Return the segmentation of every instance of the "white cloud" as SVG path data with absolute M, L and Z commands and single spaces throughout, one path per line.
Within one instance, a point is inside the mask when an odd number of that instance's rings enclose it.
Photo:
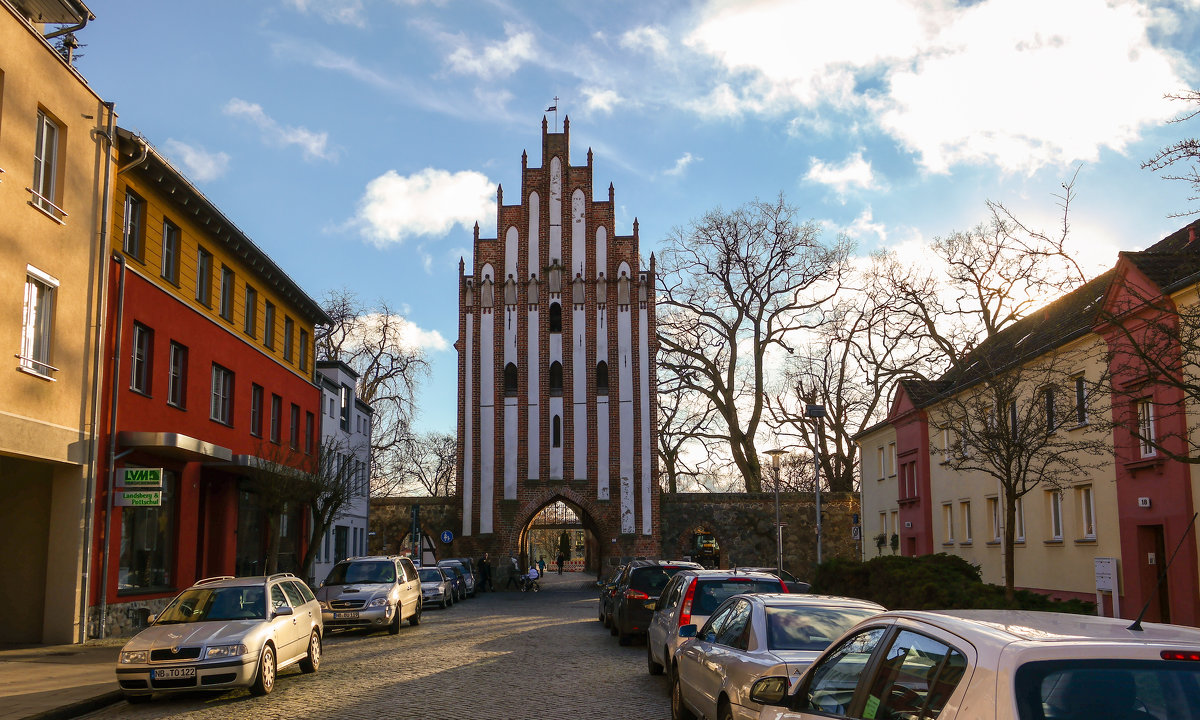
M 386 330 L 389 336 L 395 338 L 398 345 L 405 349 L 443 351 L 449 349 L 450 345 L 439 331 L 423 329 L 402 315 L 386 315 L 378 313 L 370 313 L 357 317 L 347 330 L 347 340 L 352 345 L 361 346 L 362 338 L 366 335 L 377 338 Z
M 457 224 L 470 231 L 475 222 L 484 220 L 490 212 L 494 212 L 495 186 L 485 175 L 474 171 L 449 172 L 432 168 L 426 168 L 409 176 L 402 176 L 391 170 L 369 182 L 360 201 L 355 222 L 363 236 L 379 247 L 400 243 L 411 236 L 444 236 Z
M 192 180 L 198 182 L 205 182 L 213 180 L 223 175 L 229 167 L 230 157 L 226 152 L 211 153 L 200 147 L 191 145 L 175 139 L 168 139 L 164 144 L 164 150 L 177 164 L 181 165 L 184 173 Z
M 678 176 L 682 175 L 688 166 L 692 163 L 702 159 L 694 157 L 690 152 L 685 152 L 676 162 L 673 168 L 662 172 L 664 175 L 673 176 Z
M 805 177 L 808 180 L 833 187 L 840 193 L 845 193 L 850 187 L 856 187 L 867 190 L 877 187 L 875 176 L 870 162 L 864 160 L 860 150 L 847 157 L 841 164 L 828 164 L 816 158 L 811 158 L 810 168 Z
M 286 126 L 279 123 L 268 115 L 259 104 L 233 98 L 226 105 L 224 111 L 228 115 L 247 119 L 261 130 L 268 143 L 281 146 L 299 146 L 307 160 L 319 159 L 332 160 L 337 156 L 328 147 L 328 134 L 324 132 L 315 132 L 301 126 Z
M 837 117 L 869 115 L 876 127 L 902 144 L 928 172 L 945 172 L 953 164 L 990 164 L 1008 172 L 1024 172 L 1096 158 L 1102 150 L 1124 151 L 1144 129 L 1170 116 L 1162 93 L 1189 86 L 1184 58 L 1150 43 L 1164 17 L 1141 0 L 981 0 L 967 4 L 946 0 L 764 0 L 753 3 L 712 0 L 684 43 L 716 59 L 725 72 L 716 74 L 708 100 L 686 105 L 702 115 L 720 118 L 751 112 L 778 114 L 802 108 L 810 114 L 832 110 Z
M 366 23 L 363 13 L 363 0 L 285 0 L 285 4 L 291 6 L 298 11 L 305 14 L 313 11 L 327 22 L 350 25 L 357 27 L 365 27 Z
M 620 47 L 631 50 L 646 50 L 657 56 L 665 56 L 669 48 L 669 41 L 659 28 L 648 26 L 642 26 L 626 32 L 621 35 L 619 42 Z
M 514 26 L 505 24 L 506 40 L 485 45 L 478 53 L 465 38 L 460 38 L 460 44 L 446 59 L 447 64 L 451 70 L 460 74 L 473 75 L 483 79 L 508 76 L 515 72 L 524 62 L 534 60 L 538 55 L 533 33 L 526 31 L 520 31 Z
M 585 107 L 587 111 L 607 114 L 611 114 L 615 106 L 623 100 L 616 92 L 610 89 L 605 89 L 586 87 L 581 89 L 581 91 L 585 98 Z

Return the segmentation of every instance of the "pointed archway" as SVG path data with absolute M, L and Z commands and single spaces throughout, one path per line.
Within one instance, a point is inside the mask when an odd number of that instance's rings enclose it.
M 526 568 L 531 560 L 535 562 L 545 555 L 548 570 L 557 556 L 557 544 L 559 535 L 564 532 L 568 534 L 572 551 L 569 561 L 578 561 L 584 571 L 595 573 L 602 566 L 607 547 L 615 536 L 603 521 L 604 515 L 593 503 L 569 488 L 552 488 L 544 491 L 521 505 L 506 543 L 517 555 L 522 568 Z

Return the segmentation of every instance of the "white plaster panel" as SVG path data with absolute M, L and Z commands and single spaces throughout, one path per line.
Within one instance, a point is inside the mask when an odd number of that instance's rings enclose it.
M 597 278 L 602 272 L 608 279 L 607 260 L 607 242 L 606 229 L 603 225 L 596 229 L 596 253 L 595 251 L 596 273 Z
M 563 449 L 562 445 L 565 441 L 566 428 L 563 413 L 563 397 L 549 397 L 549 404 L 550 417 L 547 426 L 551 435 L 549 458 L 550 465 L 549 472 L 550 479 L 557 480 L 563 479 L 564 475 Z M 560 441 L 560 446 L 555 448 L 552 441 L 553 435 L 553 420 L 555 416 L 559 417 L 561 430 Z
M 479 377 L 480 393 L 479 409 L 480 423 L 480 532 L 484 534 L 493 532 L 493 510 L 495 455 L 495 430 L 494 349 L 494 313 L 488 313 L 481 316 L 480 339 L 480 373 Z
M 633 371 L 631 353 L 631 318 L 628 305 L 618 310 L 618 328 L 617 373 L 619 378 L 618 389 L 619 463 L 621 479 L 621 533 L 633 533 L 636 529 L 634 503 L 634 396 L 632 380 Z M 610 377 L 614 371 L 610 365 Z
M 503 461 L 504 483 L 504 499 L 513 500 L 517 498 L 517 468 L 519 439 L 518 426 L 519 414 L 518 397 L 504 397 L 504 456 Z
M 609 469 L 610 465 L 609 432 L 609 404 L 607 396 L 602 396 L 597 399 L 596 418 L 597 431 L 596 454 L 597 498 L 603 500 L 609 499 L 610 493 L 610 484 Z
M 527 375 L 528 430 L 527 434 L 528 478 L 540 478 L 540 426 L 541 418 L 539 409 L 540 391 L 540 374 L 538 334 L 539 312 L 535 310 L 528 313 L 528 331 L 526 369 Z
M 587 236 L 586 229 L 586 199 L 582 190 L 576 189 L 572 195 L 572 216 L 571 247 L 572 251 L 569 278 L 573 281 L 577 274 L 584 278 L 588 277 L 585 269 Z
M 528 227 L 529 236 L 528 241 L 527 271 L 528 275 L 537 275 L 541 280 L 542 276 L 540 253 L 540 199 L 537 192 L 530 193 L 528 206 L 529 210 Z
M 648 310 L 643 306 L 639 312 L 638 358 L 640 379 L 640 385 L 638 389 L 640 406 L 641 464 L 641 481 L 642 535 L 652 534 L 652 516 L 651 465 L 653 448 L 651 446 L 651 423 L 653 419 L 650 414 L 649 367 Z
M 466 342 L 465 355 L 466 361 L 464 379 L 465 391 L 464 406 L 465 410 L 463 448 L 463 520 L 462 533 L 464 537 L 472 535 L 474 489 L 474 449 L 473 442 L 474 420 L 471 410 L 474 406 L 474 384 L 475 380 L 473 364 L 475 338 L 474 333 L 474 313 L 467 313 L 465 317 L 465 334 Z
M 585 325 L 586 311 L 581 307 L 573 311 L 573 356 L 571 381 L 573 405 L 573 476 L 577 479 L 589 477 L 590 471 L 588 463 L 589 449 L 587 427 L 587 397 L 588 393 L 587 372 L 587 355 Z
M 549 247 L 549 261 L 556 259 L 562 260 L 562 230 L 561 226 L 562 218 L 562 176 L 560 159 L 556 156 L 551 159 L 550 166 L 550 184 L 549 227 L 550 232 Z
M 516 226 L 511 226 L 506 230 L 505 243 L 505 260 L 504 273 L 503 277 L 498 279 L 497 285 L 507 281 L 510 275 L 515 279 L 519 279 L 517 272 L 517 268 L 519 244 L 519 233 Z

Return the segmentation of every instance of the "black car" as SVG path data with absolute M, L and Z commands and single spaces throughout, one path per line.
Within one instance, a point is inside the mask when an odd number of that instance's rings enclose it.
M 795 576 L 785 570 L 781 570 L 771 567 L 736 567 L 734 570 L 761 572 L 773 574 L 780 578 L 790 593 L 806 593 L 810 591 L 810 583 L 798 580 Z
M 438 564 L 452 581 L 455 597 L 455 602 L 463 601 L 468 597 L 467 584 L 462 567 L 456 564 L 448 564 L 444 565 Z
M 612 619 L 612 614 L 616 591 L 617 583 L 626 565 L 618 565 L 607 577 L 596 581 L 599 592 L 598 599 L 598 618 L 605 628 L 611 627 Z
M 698 563 L 682 561 L 634 560 L 627 565 L 618 580 L 613 599 L 611 634 L 617 636 L 620 645 L 629 645 L 635 636 L 645 634 L 653 613 L 645 606 L 648 601 L 655 600 L 673 575 L 684 569 L 702 569 Z

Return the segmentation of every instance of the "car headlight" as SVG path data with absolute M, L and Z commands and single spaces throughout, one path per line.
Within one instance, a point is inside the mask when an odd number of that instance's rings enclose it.
M 205 656 L 205 659 L 236 657 L 244 655 L 248 652 L 247 647 L 243 644 L 234 644 L 230 645 L 208 646 Z
M 372 608 L 386 606 L 388 603 L 388 599 L 385 597 L 378 597 L 368 602 L 366 606 L 368 608 Z
M 138 650 L 136 651 L 121 651 L 119 658 L 119 663 L 124 664 L 135 664 L 146 663 L 148 659 L 148 650 Z
M 318 603 L 320 608 L 325 610 L 329 610 L 330 608 L 328 602 L 324 600 L 319 600 Z

